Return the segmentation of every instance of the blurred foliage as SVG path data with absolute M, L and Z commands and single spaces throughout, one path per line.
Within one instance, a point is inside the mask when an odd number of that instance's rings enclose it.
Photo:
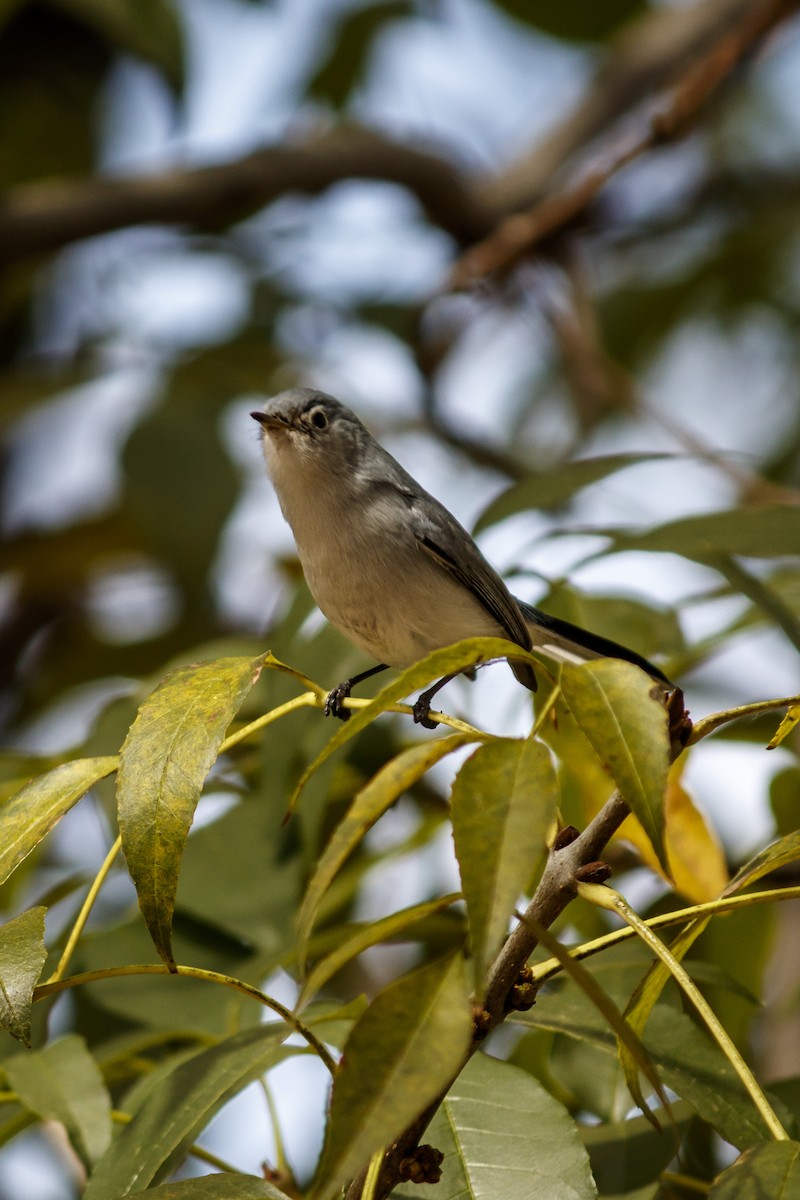
M 367 664 L 333 631 L 319 624 L 274 502 L 265 488 L 246 409 L 296 379 L 344 393 L 413 470 L 437 472 L 445 502 L 470 506 L 482 535 L 512 543 L 517 586 L 548 610 L 653 656 L 686 687 L 695 716 L 770 696 L 774 666 L 791 679 L 800 645 L 800 395 L 797 366 L 800 140 L 790 92 L 800 66 L 797 20 L 789 19 L 674 140 L 631 166 L 503 283 L 452 295 L 447 280 L 460 252 L 447 230 L 489 232 L 513 211 L 546 157 L 555 181 L 587 153 L 601 167 L 621 133 L 648 119 L 665 76 L 650 63 L 656 16 L 662 54 L 688 5 L 500 0 L 455 8 L 417 2 L 317 5 L 300 39 L 283 5 L 222 3 L 206 17 L 234 41 L 238 20 L 278 41 L 252 121 L 229 134 L 213 229 L 197 227 L 174 196 L 204 150 L 198 110 L 224 110 L 198 48 L 208 35 L 192 6 L 163 0 L 0 0 L 0 212 L 32 219 L 84 183 L 82 215 L 101 236 L 17 257 L 0 237 L 0 419 L 4 530 L 0 583 L 0 820 L 4 832 L 0 977 L 16 984 L 2 998 L 0 1146 L 41 1119 L 61 1120 L 84 1168 L 104 1160 L 106 1195 L 127 1195 L 135 1185 L 107 1151 L 110 1115 L 139 1113 L 138 1135 L 162 1126 L 171 1079 L 188 1097 L 174 1136 L 141 1189 L 167 1176 L 219 1106 L 260 1072 L 301 1053 L 241 990 L 157 973 L 170 941 L 147 935 L 127 868 L 115 857 L 86 930 L 79 913 L 118 828 L 114 768 L 127 733 L 169 672 L 199 661 L 251 663 L 267 649 L 324 688 Z M 337 1181 L 380 1135 L 353 1140 L 347 1096 L 380 1082 L 389 1141 L 409 1118 L 387 1079 L 416 1037 L 458 1060 L 465 989 L 458 958 L 470 927 L 478 988 L 520 892 L 529 896 L 554 812 L 548 804 L 529 825 L 512 781 L 525 743 L 492 734 L 511 712 L 502 704 L 478 721 L 483 745 L 456 789 L 457 850 L 467 909 L 451 901 L 450 784 L 472 735 L 427 755 L 401 715 L 357 725 L 310 777 L 292 821 L 281 823 L 299 778 L 330 749 L 331 730 L 311 703 L 284 711 L 304 685 L 270 667 L 243 696 L 230 731 L 279 711 L 261 733 L 219 753 L 231 706 L 204 713 L 205 749 L 162 869 L 150 882 L 150 927 L 164 921 L 177 963 L 260 987 L 278 971 L 299 983 L 308 1029 L 336 1048 L 356 1029 L 328 1161 Z M 502 1166 L 535 1172 L 529 1157 L 503 1163 L 502 1130 L 568 1144 L 575 1195 L 602 1195 L 654 1200 L 676 1144 L 631 1111 L 614 1035 L 573 978 L 563 978 L 490 1049 L 508 1062 L 476 1058 L 435 1118 L 436 1145 L 463 1147 L 473 1104 L 495 1088 L 514 1112 L 467 1151 L 448 1154 L 444 1188 L 477 1189 L 474 1162 L 493 1163 L 495 1195 L 508 1197 Z M 641 808 L 655 842 L 666 811 L 667 837 L 660 863 L 643 829 L 628 826 L 606 851 L 625 886 L 648 875 L 641 912 L 650 919 L 717 895 L 726 867 L 782 837 L 765 886 L 797 883 L 800 730 L 788 728 L 756 805 L 765 821 L 722 843 L 705 808 L 721 809 L 733 767 L 720 767 L 716 793 L 695 804 L 691 752 L 670 774 L 664 809 Z M 782 965 L 785 993 L 763 1014 L 776 934 L 775 908 L 761 906 L 713 919 L 685 962 L 748 1062 L 784 1062 L 774 1110 L 797 1138 L 796 962 Z M 660 998 L 642 1043 L 671 1090 L 683 1172 L 708 1184 L 722 1165 L 713 1130 L 743 1151 L 765 1139 L 748 1098 L 671 983 Z M 614 763 L 592 753 L 576 711 L 538 709 L 541 736 L 558 758 L 559 819 L 583 827 L 606 801 L 613 764 L 647 737 L 622 733 Z M 176 190 L 143 228 L 107 219 L 109 165 L 139 163 L 113 184 L 150 195 L 167 179 Z M 631 940 L 589 960 L 590 970 L 624 1009 L 651 961 Z M 235 174 L 236 156 L 265 136 L 288 157 L 263 169 L 283 183 L 265 208 Z M 145 964 L 149 972 L 111 977 L 29 1004 L 45 953 L 44 980 L 63 962 L 69 974 Z M 773 711 L 721 729 L 718 746 L 758 754 L 779 724 Z M 470 824 L 484 765 L 505 787 L 491 840 Z M 555 929 L 580 942 L 609 934 L 611 918 L 579 900 Z M 430 206 L 428 166 L 394 162 L 395 144 L 440 157 L 453 189 Z M 384 138 L 383 155 L 366 166 L 347 139 L 356 120 Z M 791 1166 L 757 1148 L 742 1161 L 758 1185 Z M 375 1055 L 374 1024 L 400 1012 L 395 1052 Z M 156 724 L 178 736 L 192 699 L 174 698 Z M 435 1096 L 444 1071 L 403 1080 L 405 1093 Z M 519 133 L 552 92 L 546 136 Z M 294 1195 L 284 1176 L 232 1194 Z M 708 0 L 724 29 L 746 5 Z M 616 564 L 635 557 L 641 585 L 634 593 Z M 430 998 L 431 1023 L 416 1020 L 419 988 Z M 464 218 L 438 229 L 435 215 L 461 206 Z M 213 1195 L 175 1182 L 163 1195 Z M 149 811 L 127 792 L 128 822 Z M 53 1005 L 66 1038 L 47 1037 Z M 624 34 L 628 75 L 613 57 Z M 581 103 L 608 117 L 593 129 Z M 482 679 L 463 705 L 481 705 Z

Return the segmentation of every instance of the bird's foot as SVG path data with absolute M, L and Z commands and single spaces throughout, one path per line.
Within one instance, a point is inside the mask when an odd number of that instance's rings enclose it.
M 669 728 L 670 742 L 676 755 L 688 744 L 692 733 L 693 724 L 685 705 L 683 691 L 676 686 L 666 698 L 666 705 L 669 722 Z
M 428 729 L 434 729 L 438 727 L 439 722 L 431 718 L 430 713 L 431 701 L 433 697 L 438 689 L 438 687 L 421 694 L 413 706 L 413 721 Z
M 351 711 L 344 703 L 350 696 L 352 684 L 352 680 L 348 679 L 343 681 L 331 690 L 325 699 L 324 716 L 333 716 L 345 722 L 350 719 Z

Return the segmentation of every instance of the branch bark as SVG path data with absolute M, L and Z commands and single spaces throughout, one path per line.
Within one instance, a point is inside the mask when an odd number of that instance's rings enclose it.
M 603 866 L 598 861 L 607 843 L 629 814 L 630 809 L 620 793 L 616 790 L 583 832 L 575 834 L 573 840 L 556 842 L 550 853 L 542 876 L 530 904 L 504 944 L 489 973 L 483 1013 L 478 1021 L 468 1057 L 472 1055 L 514 1007 L 510 999 L 525 966 L 538 943 L 534 928 L 549 928 L 577 894 L 577 887 L 583 868 Z M 411 1158 L 433 1116 L 449 1090 L 449 1086 L 387 1150 L 375 1195 L 376 1200 L 383 1200 L 405 1177 L 403 1164 Z M 675 760 L 689 740 L 692 727 L 683 705 L 683 694 L 676 688 L 666 703 L 670 719 L 670 762 Z M 365 1171 L 350 1183 L 345 1200 L 361 1200 L 366 1175 Z
M 526 212 L 517 212 L 505 218 L 486 240 L 467 250 L 456 264 L 450 278 L 454 288 L 468 288 L 491 277 L 502 277 L 546 240 L 565 231 L 584 218 L 600 193 L 620 170 L 649 150 L 682 136 L 687 132 L 706 103 L 761 40 L 798 7 L 798 0 L 763 0 L 761 4 L 747 5 L 734 27 L 725 29 L 698 61 L 694 61 L 677 84 L 647 113 L 640 115 L 637 127 L 623 136 L 610 140 L 592 166 L 582 164 L 558 189 L 538 202 Z
M 14 188 L 0 198 L 0 266 L 53 252 L 80 239 L 144 223 L 184 225 L 202 230 L 218 230 L 257 211 L 280 195 L 293 192 L 316 194 L 347 178 L 376 179 L 396 183 L 416 196 L 432 223 L 450 234 L 461 248 L 476 245 L 475 256 L 459 261 L 456 277 L 461 284 L 510 266 L 542 240 L 572 225 L 621 166 L 659 142 L 674 137 L 759 38 L 796 8 L 798 0 L 706 0 L 690 9 L 650 14 L 632 26 L 619 41 L 580 103 L 541 145 L 492 178 L 472 178 L 433 150 L 418 149 L 357 126 L 340 127 L 300 143 L 265 147 L 232 162 L 119 178 L 39 181 Z M 609 152 L 599 168 L 578 174 L 523 215 L 518 211 L 540 195 L 569 159 L 617 118 L 636 107 L 688 61 L 695 64 L 673 94 L 671 104 L 625 145 Z M 719 33 L 737 21 L 732 32 Z
M 15 187 L 0 200 L 0 265 L 59 249 L 79 239 L 145 223 L 180 224 L 215 231 L 250 215 L 284 193 L 318 194 L 335 183 L 354 178 L 377 179 L 402 185 L 416 196 L 432 222 L 464 246 L 488 234 L 497 219 L 462 174 L 443 158 L 433 153 L 398 143 L 361 127 L 342 127 L 301 144 L 266 147 L 228 163 L 130 177 L 82 180 L 49 180 Z

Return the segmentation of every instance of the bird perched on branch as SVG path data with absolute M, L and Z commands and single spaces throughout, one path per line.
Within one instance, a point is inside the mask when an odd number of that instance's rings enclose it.
M 308 388 L 292 388 L 275 396 L 251 416 L 260 424 L 267 468 L 284 515 L 292 529 L 305 576 L 314 600 L 331 623 L 380 664 L 340 683 L 327 697 L 325 712 L 346 720 L 350 714 L 344 703 L 355 684 L 388 667 L 406 667 L 432 651 L 469 637 L 498 636 L 562 662 L 579 663 L 602 657 L 620 658 L 641 667 L 667 692 L 674 687 L 660 669 L 630 649 L 543 612 L 513 596 L 462 525 L 379 444 L 350 409 L 328 394 Z M 436 724 L 429 716 L 432 696 L 453 676 L 448 676 L 421 695 L 414 707 L 414 719 L 432 729 Z M 516 678 L 530 690 L 537 690 L 536 676 L 529 661 L 508 659 Z

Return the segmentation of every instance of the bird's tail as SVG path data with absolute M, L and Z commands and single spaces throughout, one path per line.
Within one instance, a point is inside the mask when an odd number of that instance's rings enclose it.
M 517 603 L 529 628 L 535 649 L 560 662 L 581 663 L 602 657 L 615 658 L 630 662 L 638 666 L 668 690 L 673 690 L 675 686 L 663 672 L 642 655 L 620 644 L 584 629 L 565 620 L 551 616 L 517 598 Z

